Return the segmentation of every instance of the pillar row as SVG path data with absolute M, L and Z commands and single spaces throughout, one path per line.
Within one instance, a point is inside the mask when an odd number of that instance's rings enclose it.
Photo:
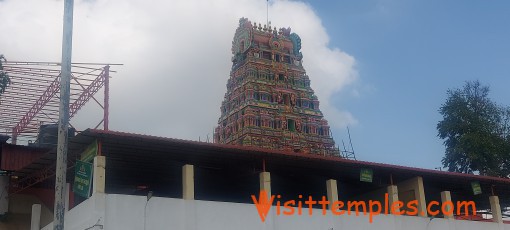
M 337 181 L 333 179 L 330 179 L 326 181 L 327 193 L 327 199 L 329 202 L 329 209 L 332 209 L 333 205 L 334 202 L 338 201 L 338 192 Z
M 441 200 L 442 204 L 449 203 L 453 202 L 452 201 L 451 199 L 451 195 L 450 191 L 442 191 L 441 194 Z M 448 219 L 453 219 L 453 211 L 452 209 L 453 207 L 449 205 L 445 205 L 445 212 L 443 213 L 445 218 Z
M 493 217 L 493 221 L 499 223 L 503 223 L 501 208 L 499 201 L 499 197 L 497 196 L 490 196 L 489 199 L 490 200 L 491 212 Z
M 106 164 L 106 160 L 105 156 L 96 156 L 95 158 L 94 156 L 93 169 L 93 190 L 92 194 L 99 193 L 105 193 L 105 178 Z
M 268 172 L 262 172 L 259 174 L 260 182 L 260 190 L 265 190 L 269 198 L 270 196 L 271 198 L 271 182 L 270 173 Z
M 32 205 L 31 218 L 31 225 L 30 230 L 40 230 L 40 226 L 41 210 L 41 204 L 34 204 Z
M 389 185 L 387 188 L 387 189 L 389 208 L 391 208 L 390 212 L 398 213 L 400 212 L 400 208 L 397 206 L 393 207 L 393 203 L 394 204 L 399 201 L 398 192 L 398 187 L 395 185 Z
M 427 207 L 423 182 L 423 178 L 420 176 L 413 178 L 397 184 L 398 188 L 399 197 L 401 198 L 404 203 L 410 202 L 412 200 L 416 200 L 418 204 L 417 205 L 418 215 L 421 216 L 427 216 Z M 411 200 L 404 200 L 402 196 L 399 195 L 404 195 L 409 193 L 410 191 L 412 195 L 412 197 L 408 197 L 406 198 Z
M 183 193 L 183 199 L 186 200 L 194 200 L 194 169 L 193 165 L 187 164 L 182 167 L 182 173 Z

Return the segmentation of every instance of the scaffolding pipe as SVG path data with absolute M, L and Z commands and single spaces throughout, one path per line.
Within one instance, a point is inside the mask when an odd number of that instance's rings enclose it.
M 65 199 L 66 176 L 67 164 L 68 138 L 69 114 L 70 88 L 71 70 L 72 42 L 73 16 L 74 0 L 65 0 L 64 5 L 62 52 L 60 87 L 60 99 L 59 114 L 58 137 L 57 156 L 56 169 L 55 196 L 53 230 L 63 230 L 64 228 L 65 206 L 66 208 Z
M 104 105 L 103 110 L 104 114 L 103 119 L 104 130 L 109 130 L 109 70 L 110 66 L 108 65 L 104 67 Z

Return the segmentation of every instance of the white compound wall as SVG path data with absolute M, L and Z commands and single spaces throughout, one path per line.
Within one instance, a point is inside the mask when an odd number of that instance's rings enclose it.
M 262 222 L 254 205 L 233 203 L 205 201 L 193 201 L 169 198 L 152 197 L 148 202 L 145 196 L 137 196 L 106 194 L 95 194 L 95 195 L 71 210 L 66 214 L 65 230 L 103 229 L 110 230 L 155 230 L 159 229 L 194 230 L 297 230 L 338 230 L 342 229 L 357 230 L 403 230 L 407 229 L 424 230 L 510 230 L 510 225 L 485 222 L 450 220 L 439 218 L 430 218 L 407 216 L 381 215 L 374 217 L 373 223 L 369 223 L 368 216 L 343 215 L 339 216 L 334 216 L 330 214 L 323 216 L 320 209 L 315 209 L 312 216 L 308 216 L 308 210 L 304 209 L 302 215 L 285 216 L 283 215 L 277 216 L 273 206 L 266 221 Z M 42 229 L 47 230 L 53 229 L 51 224 Z

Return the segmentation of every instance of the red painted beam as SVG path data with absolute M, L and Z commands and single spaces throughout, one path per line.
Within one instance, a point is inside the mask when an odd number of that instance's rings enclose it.
M 21 119 L 17 125 L 13 128 L 12 133 L 13 138 L 12 141 L 13 144 L 16 143 L 16 138 L 26 127 L 32 120 L 38 112 L 40 112 L 45 105 L 53 98 L 58 91 L 60 87 L 60 76 L 59 76 L 55 78 L 55 79 L 37 101 Z
M 80 96 L 70 105 L 70 111 L 69 118 L 71 118 L 82 108 L 85 103 L 89 101 L 92 96 L 99 91 L 99 90 L 105 83 L 105 79 L 107 75 L 107 67 L 105 67 L 101 73 L 94 79 L 86 89 L 84 89 Z

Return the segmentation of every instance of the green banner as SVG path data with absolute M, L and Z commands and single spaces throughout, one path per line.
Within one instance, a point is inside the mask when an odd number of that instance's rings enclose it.
M 361 169 L 360 174 L 360 181 L 365 182 L 372 182 L 373 178 L 373 173 L 372 169 Z
M 92 162 L 93 158 L 96 156 L 97 156 L 98 147 L 97 140 L 96 140 L 88 146 L 87 147 L 82 153 L 81 156 L 81 161 L 88 162 Z
M 75 165 L 75 176 L 74 180 L 73 189 L 74 193 L 83 197 L 88 198 L 90 194 L 91 188 L 92 178 L 93 168 L 92 170 L 93 165 L 90 163 L 81 161 L 77 161 Z
M 477 181 L 473 181 L 475 182 L 471 182 L 471 186 L 473 191 L 473 194 L 476 195 L 482 194 L 482 190 L 479 182 Z

